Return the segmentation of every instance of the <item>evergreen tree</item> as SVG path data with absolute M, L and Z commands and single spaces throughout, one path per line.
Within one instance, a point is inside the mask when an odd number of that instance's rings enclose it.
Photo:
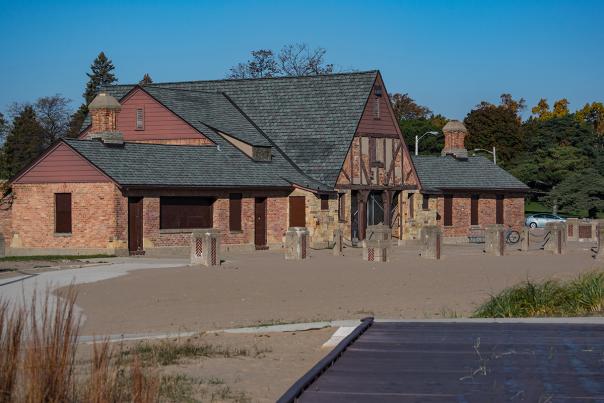
M 143 86 L 146 85 L 154 83 L 151 77 L 148 73 L 145 73 L 142 80 L 139 81 L 139 85 Z
M 30 105 L 26 105 L 22 109 L 20 113 L 15 116 L 12 125 L 2 149 L 1 172 L 3 178 L 11 178 L 20 170 L 42 152 L 45 146 L 44 135 L 44 131 L 37 119 L 34 108 Z
M 89 78 L 83 97 L 84 97 L 87 105 L 92 101 L 102 86 L 110 85 L 117 81 L 117 79 L 113 73 L 114 67 L 111 60 L 107 58 L 104 52 L 100 52 L 96 59 L 93 62 L 90 68 L 92 73 L 86 73 Z

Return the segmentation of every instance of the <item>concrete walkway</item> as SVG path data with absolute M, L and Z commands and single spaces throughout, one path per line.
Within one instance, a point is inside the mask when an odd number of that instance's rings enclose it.
M 130 272 L 138 270 L 157 269 L 185 266 L 190 262 L 186 259 L 163 259 L 141 258 L 115 258 L 106 263 L 101 263 L 80 268 L 70 269 L 64 269 L 50 270 L 30 275 L 17 276 L 5 279 L 0 284 L 0 300 L 8 301 L 10 305 L 18 306 L 29 305 L 34 294 L 38 293 L 38 303 L 42 304 L 47 290 L 53 291 L 64 286 L 96 282 L 122 276 Z M 51 306 L 55 306 L 57 299 L 51 292 L 49 299 Z M 82 310 L 76 306 L 77 313 L 82 314 Z M 85 321 L 86 316 L 82 315 L 82 323 Z

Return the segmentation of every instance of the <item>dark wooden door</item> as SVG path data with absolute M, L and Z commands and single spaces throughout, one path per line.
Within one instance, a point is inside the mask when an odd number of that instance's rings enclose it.
M 143 197 L 128 197 L 128 246 L 131 254 L 143 254 Z
M 289 196 L 289 227 L 306 227 L 305 212 L 305 196 Z
M 267 208 L 266 203 L 266 198 L 255 198 L 255 245 L 256 249 L 267 249 L 267 240 L 266 215 Z

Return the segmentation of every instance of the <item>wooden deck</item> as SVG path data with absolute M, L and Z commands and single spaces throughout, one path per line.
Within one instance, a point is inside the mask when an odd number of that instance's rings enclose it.
M 399 323 L 373 323 L 330 365 L 302 392 L 297 401 L 302 402 L 418 402 L 456 401 L 467 402 L 526 401 L 531 402 L 604 401 L 604 325 L 576 324 L 478 323 L 437 323 L 431 322 Z

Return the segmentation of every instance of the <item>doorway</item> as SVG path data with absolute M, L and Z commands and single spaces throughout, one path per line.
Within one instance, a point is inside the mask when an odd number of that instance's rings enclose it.
M 267 205 L 267 201 L 266 197 L 256 197 L 255 200 L 255 232 L 254 230 L 255 246 L 256 250 L 261 250 L 268 249 L 267 243 L 266 222 Z
M 143 247 L 143 197 L 128 197 L 128 245 L 129 253 L 132 255 L 144 254 Z

